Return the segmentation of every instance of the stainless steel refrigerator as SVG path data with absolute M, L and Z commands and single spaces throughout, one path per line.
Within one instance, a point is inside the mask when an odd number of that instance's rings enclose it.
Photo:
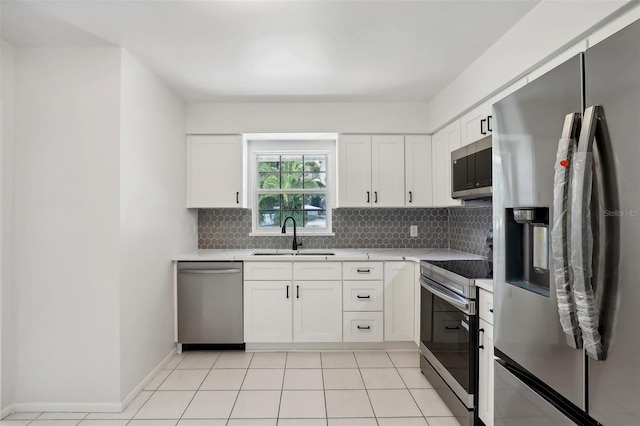
M 623 426 L 640 425 L 640 22 L 636 22 L 562 64 L 494 105 L 495 130 L 493 134 L 494 232 L 495 410 L 495 425 L 532 425 L 597 424 Z

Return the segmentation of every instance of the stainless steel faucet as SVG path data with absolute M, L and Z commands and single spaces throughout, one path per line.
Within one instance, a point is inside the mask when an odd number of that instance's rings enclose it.
M 288 216 L 284 221 L 283 223 L 282 230 L 281 229 L 282 234 L 286 234 L 286 223 L 290 218 L 293 222 L 293 235 L 292 250 L 297 250 L 299 246 L 303 246 L 302 242 L 298 243 L 297 238 L 297 227 L 295 219 L 291 216 Z

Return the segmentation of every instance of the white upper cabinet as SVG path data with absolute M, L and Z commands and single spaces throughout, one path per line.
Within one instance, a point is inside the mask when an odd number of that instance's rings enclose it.
M 372 161 L 372 188 L 373 194 L 372 199 L 374 207 L 400 207 L 405 205 L 404 191 L 405 187 L 404 182 L 404 136 L 400 135 L 373 135 L 371 143 Z
M 451 152 L 461 146 L 460 125 L 460 121 L 456 120 L 446 127 L 433 135 L 432 140 L 433 206 L 452 206 L 461 205 L 461 201 L 452 199 L 451 196 Z
M 243 207 L 243 142 L 242 135 L 189 135 L 188 140 L 188 173 L 187 208 L 226 208 Z
M 404 135 L 340 135 L 338 153 L 339 207 L 395 207 L 404 206 Z
M 368 207 L 372 205 L 371 182 L 371 136 L 367 135 L 340 135 L 338 142 L 338 180 L 339 184 L 338 193 L 338 207 Z
M 483 138 L 491 134 L 492 127 L 491 106 L 488 102 L 480 105 L 463 116 L 460 121 L 461 125 L 461 146 L 467 145 Z
M 340 135 L 338 143 L 338 178 L 339 184 L 338 207 L 423 207 L 430 206 L 432 201 L 431 162 L 431 140 L 429 135 Z
M 431 137 L 426 135 L 407 135 L 405 138 L 405 206 L 410 207 L 428 207 L 433 205 L 432 190 L 432 146 Z

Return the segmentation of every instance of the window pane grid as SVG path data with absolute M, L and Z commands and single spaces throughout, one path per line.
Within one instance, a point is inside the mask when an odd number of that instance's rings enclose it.
M 273 229 L 281 226 L 286 217 L 293 215 L 298 227 L 327 229 L 326 191 L 326 168 L 327 158 L 326 154 L 257 154 L 258 188 L 256 192 L 258 198 L 258 228 L 267 229 Z

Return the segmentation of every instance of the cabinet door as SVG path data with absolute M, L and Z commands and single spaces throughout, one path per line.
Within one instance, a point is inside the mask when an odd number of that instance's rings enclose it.
M 480 347 L 479 352 L 478 401 L 478 413 L 479 417 L 486 426 L 493 426 L 494 422 L 494 364 L 493 360 L 494 356 L 493 343 L 493 326 L 480 318 L 479 325 L 480 329 L 479 336 L 479 343 Z
M 366 207 L 372 205 L 371 178 L 371 136 L 367 135 L 340 135 L 338 141 L 338 207 Z
M 432 152 L 431 137 L 426 135 L 409 135 L 405 137 L 405 205 L 409 207 L 428 207 L 432 205 Z
M 460 147 L 460 122 L 457 120 L 435 134 L 432 139 L 433 183 L 433 206 L 451 206 L 460 205 L 462 201 L 451 199 L 451 152 Z
M 244 338 L 246 343 L 275 342 L 292 342 L 292 303 L 293 291 L 291 281 L 244 281 Z
M 384 273 L 384 312 L 385 330 L 384 337 L 385 341 L 410 341 L 414 340 L 415 311 L 415 282 L 414 263 L 410 262 L 385 262 Z
M 404 160 L 404 136 L 400 135 L 373 135 L 371 145 L 372 169 L 372 175 L 373 207 L 401 207 L 405 205 L 404 188 L 405 190 L 404 177 L 404 171 L 405 167 Z
M 243 144 L 241 135 L 190 135 L 188 139 L 188 192 L 187 208 L 218 208 L 243 207 Z
M 491 134 L 489 130 L 490 122 L 489 124 L 490 107 L 489 103 L 485 103 L 472 110 L 461 118 L 461 146 L 467 145 L 483 138 Z
M 293 291 L 293 338 L 295 342 L 342 342 L 342 293 L 340 281 L 295 281 Z

